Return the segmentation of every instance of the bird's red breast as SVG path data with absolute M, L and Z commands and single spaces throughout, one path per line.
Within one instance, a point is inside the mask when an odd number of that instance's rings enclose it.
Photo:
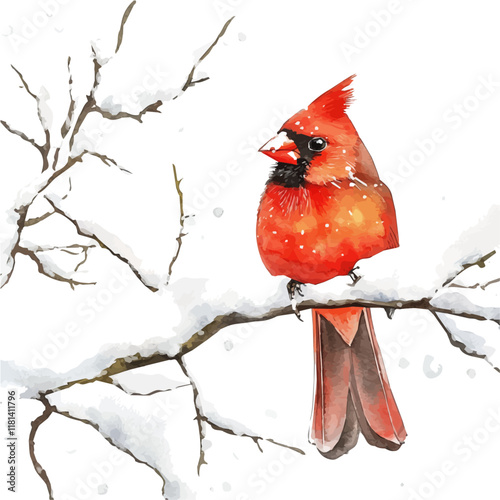
M 257 228 L 257 241 L 261 257 L 266 267 L 272 275 L 284 275 L 303 283 L 317 284 L 339 275 L 345 275 L 353 268 L 358 260 L 369 257 L 383 250 L 399 246 L 394 208 L 388 188 L 379 181 L 366 186 L 344 181 L 324 186 L 305 183 L 304 187 L 292 188 L 268 184 L 262 198 L 258 213 Z

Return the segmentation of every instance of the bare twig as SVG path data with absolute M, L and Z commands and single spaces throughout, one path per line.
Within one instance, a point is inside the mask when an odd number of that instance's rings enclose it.
M 68 111 L 67 116 L 63 125 L 61 128 L 61 135 L 64 140 L 71 127 L 73 121 L 76 104 L 76 102 L 73 97 L 72 92 L 73 81 L 72 77 L 71 68 L 71 57 L 68 57 L 68 62 L 67 62 L 69 77 L 69 92 L 70 102 Z
M 29 86 L 24 78 L 24 77 L 20 71 L 16 69 L 13 65 L 11 65 L 12 69 L 17 73 L 24 87 L 28 94 L 38 102 L 39 99 L 38 96 L 31 91 Z M 39 119 L 41 120 L 42 119 L 39 115 Z
M 194 80 L 190 83 L 190 87 L 195 86 L 196 84 L 204 82 L 210 79 L 209 77 L 203 77 L 196 80 Z
M 89 250 L 91 247 L 85 247 L 83 248 L 84 256 L 83 260 L 79 262 L 76 266 L 74 270 L 75 273 L 78 272 L 79 268 L 86 263 L 86 262 L 88 258 L 88 254 Z
M 68 85 L 70 102 L 66 118 L 61 128 L 61 134 L 63 141 L 70 130 L 73 123 L 76 106 L 76 102 L 73 96 L 72 89 L 73 91 L 73 79 L 71 69 L 71 57 L 68 57 L 67 63 L 67 67 L 69 76 Z M 52 169 L 55 170 L 59 159 L 59 155 L 61 150 L 61 146 L 58 146 L 55 151 L 52 165 Z
M 100 81 L 100 69 L 102 67 L 97 58 L 97 54 L 93 46 L 92 48 L 94 69 L 93 74 L 93 83 L 86 101 L 79 114 L 76 120 L 75 125 L 71 134 L 69 142 L 69 147 L 71 152 L 76 137 L 84 121 L 91 112 L 95 110 L 96 103 L 95 98 L 95 94 L 98 88 Z
M 91 151 L 87 151 L 86 149 L 85 153 L 94 156 L 98 158 L 107 166 L 109 166 L 113 165 L 120 169 L 122 171 L 126 173 L 130 174 L 132 173 L 128 170 L 118 165 L 118 163 L 113 159 L 103 154 L 97 152 Z
M 53 500 L 54 499 L 52 486 L 48 476 L 45 470 L 38 461 L 35 454 L 35 437 L 39 428 L 48 418 L 54 412 L 55 408 L 49 404 L 48 400 L 44 396 L 40 396 L 39 400 L 43 403 L 45 408 L 42 414 L 34 420 L 32 421 L 30 434 L 29 437 L 29 454 L 35 471 L 45 484 L 47 488 L 49 496 L 49 500 Z
M 145 114 L 153 112 L 154 113 L 160 113 L 159 109 L 163 103 L 162 99 L 157 101 L 144 107 L 139 113 L 133 113 L 122 111 L 116 113 L 112 113 L 103 109 L 94 102 L 94 104 L 91 110 L 99 113 L 105 118 L 111 120 L 116 120 L 124 118 L 128 118 L 133 119 L 141 123 Z M 234 18 L 234 16 L 226 22 L 214 41 L 198 60 L 194 64 L 179 94 L 173 97 L 174 100 L 189 88 L 194 86 L 209 79 L 208 77 L 205 77 L 194 80 L 194 74 L 196 69 L 199 65 L 210 53 L 224 35 L 229 25 Z M 117 44 L 117 49 L 120 47 Z
M 37 224 L 41 222 L 50 216 L 54 214 L 53 210 L 52 212 L 47 212 L 45 213 L 41 216 L 28 219 L 24 224 L 24 227 L 28 227 Z
M 45 135 L 45 144 L 43 145 L 38 144 L 35 140 L 27 137 L 27 135 L 20 131 L 13 128 L 4 120 L 0 120 L 0 123 L 11 133 L 18 136 L 25 141 L 29 143 L 39 151 L 42 157 L 42 172 L 48 169 L 48 154 L 50 150 L 50 132 L 44 120 L 40 105 L 41 101 L 39 97 L 32 92 L 22 73 L 11 64 L 12 69 L 16 72 L 20 79 L 26 92 L 37 102 L 37 115 Z
M 124 13 L 122 19 L 118 35 L 116 49 L 115 48 L 115 52 L 116 54 L 119 50 L 121 46 L 123 37 L 124 29 L 126 23 L 132 10 L 136 3 L 136 0 L 134 0 L 127 8 Z
M 481 268 L 484 268 L 486 264 L 486 261 L 496 254 L 496 250 L 492 250 L 492 251 L 480 258 L 473 262 L 469 263 L 463 265 L 461 270 L 450 277 L 443 283 L 443 287 L 444 287 L 451 283 L 455 278 L 461 274 L 466 270 L 471 267 L 476 266 L 476 265 Z
M 45 144 L 40 147 L 39 151 L 41 152 L 43 161 L 42 172 L 48 168 L 48 154 L 50 150 L 50 132 L 45 122 L 40 105 L 41 101 L 39 97 L 31 91 L 29 86 L 22 73 L 15 67 L 11 65 L 12 69 L 17 73 L 27 93 L 36 101 L 37 107 L 37 113 L 39 121 L 44 131 L 45 137 Z
M 186 91 L 190 87 L 194 86 L 195 84 L 199 83 L 208 79 L 208 77 L 202 78 L 198 80 L 194 81 L 194 73 L 196 69 L 199 65 L 210 53 L 224 35 L 227 29 L 234 18 L 234 15 L 225 23 L 222 29 L 214 41 L 203 54 L 195 63 L 192 68 L 182 88 L 182 92 Z
M 65 195 L 61 197 L 62 200 L 66 199 L 71 191 L 72 191 L 72 181 L 70 176 L 68 176 L 68 185 L 69 183 L 68 191 Z
M 172 164 L 176 190 L 179 198 L 180 225 L 180 229 L 178 237 L 176 238 L 177 244 L 177 249 L 170 263 L 168 271 L 168 275 L 166 284 L 168 285 L 172 275 L 173 267 L 180 253 L 182 245 L 182 238 L 186 235 L 184 232 L 184 224 L 185 218 L 183 198 L 183 193 L 180 188 L 180 184 L 183 179 L 178 179 L 176 168 L 174 164 Z
M 206 416 L 201 416 L 202 420 L 212 427 L 214 430 L 221 431 L 228 434 L 239 437 L 246 437 L 252 439 L 255 443 L 260 451 L 263 453 L 263 450 L 260 445 L 259 441 L 266 441 L 278 446 L 286 448 L 300 454 L 305 455 L 305 453 L 302 449 L 281 443 L 274 440 L 270 438 L 264 438 L 254 435 L 243 433 L 237 433 L 231 429 L 221 426 L 213 422 Z

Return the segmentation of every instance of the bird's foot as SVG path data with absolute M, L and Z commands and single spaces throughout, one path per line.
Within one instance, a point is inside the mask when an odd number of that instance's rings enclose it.
M 304 296 L 301 289 L 303 283 L 297 281 L 292 279 L 287 285 L 287 289 L 288 293 L 291 303 L 293 311 L 298 319 L 301 321 L 303 321 L 300 315 L 300 312 L 297 307 L 297 301 L 294 294 L 296 294 L 302 297 Z
M 393 318 L 394 314 L 396 309 L 394 308 L 388 307 L 384 307 L 386 313 L 388 318 L 391 319 Z
M 355 272 L 355 270 L 359 269 L 359 266 L 358 266 L 349 271 L 348 276 L 354 281 L 348 286 L 354 286 L 361 278 L 361 276 L 358 276 Z

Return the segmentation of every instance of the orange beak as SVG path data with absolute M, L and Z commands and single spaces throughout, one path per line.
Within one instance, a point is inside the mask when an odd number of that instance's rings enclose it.
M 300 153 L 294 141 L 289 139 L 285 132 L 281 132 L 276 136 L 258 150 L 276 161 L 291 164 L 297 164 L 297 161 L 300 157 Z

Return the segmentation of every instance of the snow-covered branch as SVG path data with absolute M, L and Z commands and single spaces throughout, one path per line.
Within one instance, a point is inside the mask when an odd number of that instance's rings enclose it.
M 73 290 L 75 286 L 82 285 L 95 285 L 97 282 L 83 282 L 76 280 L 70 276 L 65 276 L 63 272 L 57 269 L 57 267 L 52 259 L 40 255 L 40 253 L 48 251 L 40 247 L 36 248 L 27 248 L 21 245 L 18 245 L 17 252 L 27 256 L 36 264 L 39 273 L 52 279 L 69 284 L 69 285 Z M 73 272 L 76 273 L 81 266 L 86 262 L 88 255 L 88 250 L 94 246 L 81 247 L 84 256 L 82 260 L 77 263 Z M 71 246 L 58 249 L 62 251 L 67 251 Z
M 15 129 L 10 126 L 6 121 L 2 120 L 0 120 L 0 122 L 4 127 L 8 131 L 12 134 L 18 136 L 23 140 L 27 142 L 33 146 L 43 155 L 43 147 L 36 143 L 34 139 L 29 138 L 26 134 L 21 131 Z
M 278 442 L 270 438 L 265 438 L 253 433 L 233 429 L 229 426 L 220 421 L 216 421 L 207 414 L 204 409 L 200 391 L 196 382 L 190 374 L 184 359 L 181 355 L 177 360 L 183 373 L 189 379 L 193 394 L 195 413 L 195 418 L 197 422 L 198 428 L 200 447 L 199 458 L 197 468 L 198 475 L 203 464 L 207 464 L 205 457 L 205 452 L 204 441 L 206 437 L 206 424 L 216 431 L 223 432 L 232 436 L 249 438 L 255 443 L 261 453 L 264 453 L 258 441 L 267 441 L 275 445 L 287 448 L 297 453 L 304 455 L 304 451 L 299 448 Z
M 368 281 L 368 276 L 352 287 L 347 278 L 342 278 L 306 289 L 304 298 L 299 299 L 298 310 L 346 307 L 374 307 L 397 310 L 410 309 L 423 309 L 435 313 L 448 314 L 481 321 L 490 320 L 498 323 L 500 319 L 500 311 L 497 307 L 487 308 L 479 307 L 472 301 L 449 300 L 449 295 L 453 293 L 454 280 L 466 270 L 476 266 L 482 269 L 487 261 L 497 254 L 495 250 L 465 265 L 440 286 L 426 291 L 420 290 L 401 290 L 396 280 L 386 282 L 384 293 L 376 282 Z M 237 310 L 218 315 L 208 322 L 180 346 L 179 352 L 182 356 L 196 348 L 222 329 L 230 325 L 258 321 L 265 321 L 294 312 L 285 294 L 278 294 L 263 306 L 247 303 Z M 487 282 L 497 282 L 495 278 Z M 476 286 L 463 288 L 474 289 Z
M 47 142 L 47 147 L 50 147 L 50 133 L 48 128 L 47 117 L 44 116 L 42 109 L 42 100 L 39 96 L 32 92 L 22 73 L 15 67 L 11 65 L 12 69 L 16 72 L 20 79 L 27 93 L 36 101 L 37 107 L 37 115 L 40 123 L 45 133 Z
M 22 190 L 14 204 L 7 212 L 5 219 L 8 228 L 5 232 L 7 236 L 2 246 L 2 272 L 0 278 L 0 288 L 8 283 L 14 269 L 16 253 L 23 253 L 36 262 L 40 273 L 65 282 L 38 260 L 36 253 L 20 248 L 19 243 L 24 227 L 40 223 L 52 214 L 48 213 L 27 219 L 28 212 L 34 201 L 52 182 L 86 157 L 93 156 L 99 159 L 106 166 L 114 166 L 127 173 L 131 173 L 119 165 L 117 161 L 100 152 L 87 150 L 75 151 L 75 141 L 85 121 L 91 113 L 97 112 L 107 119 L 114 120 L 129 118 L 142 122 L 143 116 L 151 112 L 159 112 L 159 107 L 165 102 L 161 99 L 145 106 L 136 114 L 121 111 L 116 114 L 104 109 L 97 103 L 96 94 L 102 79 L 101 68 L 109 62 L 110 58 L 104 58 L 96 47 L 92 44 L 93 79 L 86 101 L 77 114 L 77 102 L 73 95 L 73 81 L 70 56 L 67 62 L 69 78 L 69 105 L 67 115 L 60 129 L 61 143 L 52 149 L 49 122 L 46 115 L 49 111 L 44 100 L 32 91 L 22 73 L 13 66 L 14 70 L 18 75 L 26 91 L 37 103 L 37 114 L 44 131 L 46 140 L 42 146 L 22 132 L 12 127 L 4 119 L 0 121 L 6 130 L 34 146 L 41 153 L 43 162 L 40 177 Z M 225 24 L 211 45 L 196 62 L 188 75 L 182 88 L 174 98 L 178 97 L 188 88 L 207 79 L 203 78 L 195 81 L 194 76 L 197 66 L 207 57 L 226 31 L 232 19 L 229 19 Z M 135 0 L 126 8 L 122 18 L 117 38 L 115 54 L 119 51 L 122 44 L 125 26 L 135 4 Z M 117 251 L 99 242 L 101 246 L 108 249 L 111 253 L 128 264 L 140 280 L 152 291 L 157 291 L 157 287 L 150 284 L 145 277 Z M 177 239 L 180 249 L 182 234 L 182 223 L 183 215 L 181 215 L 181 230 Z M 53 152 L 52 167 L 49 171 L 49 155 Z M 169 269 L 170 276 L 178 251 Z M 70 279 L 70 285 L 83 284 Z M 179 182 L 175 176 L 176 187 L 179 194 Z M 59 214 L 70 217 L 59 209 Z M 78 222 L 72 221 L 78 230 Z M 87 235 L 96 240 L 96 235 Z
M 335 308 L 349 306 L 387 308 L 398 310 L 417 309 L 430 311 L 442 318 L 446 315 L 488 325 L 498 332 L 500 317 L 499 304 L 489 304 L 481 287 L 475 287 L 465 290 L 450 286 L 461 277 L 463 285 L 470 280 L 477 281 L 478 275 L 477 270 L 485 273 L 484 281 L 491 281 L 491 275 L 500 271 L 500 260 L 498 252 L 492 251 L 478 258 L 469 259 L 450 275 L 445 286 L 431 283 L 426 291 L 421 288 L 408 289 L 402 286 L 399 278 L 387 279 L 382 292 L 378 277 L 373 281 L 366 275 L 353 286 L 349 286 L 349 278 L 340 277 L 320 285 L 306 287 L 304 297 L 299 304 L 300 311 L 315 308 Z M 112 384 L 114 376 L 124 372 L 170 360 L 180 361 L 182 357 L 200 346 L 221 330 L 232 325 L 268 320 L 293 313 L 286 291 L 285 281 L 281 281 L 274 293 L 270 292 L 262 304 L 254 297 L 239 300 L 237 306 L 229 308 L 222 298 L 220 303 L 215 299 L 205 305 L 211 308 L 211 313 L 196 318 L 195 323 L 189 324 L 188 311 L 194 306 L 187 302 L 184 294 L 180 306 L 184 308 L 183 327 L 178 326 L 174 337 L 145 342 L 143 346 L 129 345 L 122 355 L 113 358 L 111 349 L 109 357 L 99 357 L 85 378 L 75 377 L 68 373 L 58 378 L 58 384 L 39 388 L 42 394 L 50 394 L 80 384 L 85 384 L 98 381 Z M 467 346 L 468 354 L 481 351 L 481 346 L 473 346 L 465 337 L 462 342 Z M 473 296 L 458 295 L 456 290 L 474 292 Z M 367 264 L 378 265 L 374 260 L 367 260 Z M 201 300 L 195 295 L 194 301 Z M 369 267 L 361 266 L 368 271 Z M 73 373 L 79 372 L 77 367 Z
M 33 92 L 31 90 L 22 73 L 15 67 L 11 65 L 12 68 L 20 78 L 23 87 L 31 98 L 32 97 L 36 102 L 37 108 L 37 115 L 44 132 L 45 138 L 45 143 L 42 145 L 38 144 L 34 139 L 30 139 L 26 134 L 21 131 L 17 130 L 12 127 L 4 120 L 0 120 L 0 122 L 10 133 L 18 136 L 23 140 L 29 143 L 38 150 L 42 157 L 42 172 L 48 169 L 49 163 L 48 156 L 50 151 L 51 145 L 49 125 L 48 110 L 46 109 L 44 100 L 39 96 Z
M 43 98 L 31 91 L 29 86 L 22 73 L 15 67 L 11 65 L 12 69 L 16 72 L 20 79 L 26 92 L 36 101 L 38 119 L 43 129 L 45 137 L 45 144 L 41 146 L 34 143 L 32 144 L 38 149 L 42 156 L 43 165 L 42 168 L 42 172 L 48 169 L 49 164 L 48 160 L 48 156 L 51 146 L 50 133 L 49 126 L 50 126 L 48 117 L 49 113 Z
M 129 448 L 116 442 L 113 438 L 103 431 L 98 424 L 88 419 L 75 416 L 71 412 L 58 409 L 56 405 L 52 405 L 48 404 L 47 416 L 39 425 L 51 415 L 49 414 L 55 413 L 70 419 L 89 425 L 97 431 L 112 445 L 131 456 L 137 463 L 145 465 L 153 470 L 162 480 L 164 491 L 166 487 L 166 479 L 157 467 L 153 466 L 146 460 L 141 459 Z M 42 468 L 42 474 L 39 474 L 46 484 L 49 491 L 49 500 L 53 500 L 52 491 L 49 478 L 44 470 Z M 30 445 L 34 440 L 34 435 L 32 440 L 30 438 Z M 37 462 L 33 462 L 36 469 Z
M 190 381 L 193 393 L 193 400 L 199 437 L 199 457 L 197 467 L 197 473 L 200 474 L 200 469 L 203 464 L 207 464 L 205 456 L 204 440 L 206 436 L 206 421 L 201 404 L 199 392 L 197 385 L 190 375 L 183 359 L 180 356 L 177 360 L 183 373 Z
M 150 290 L 154 292 L 158 291 L 158 288 L 151 283 L 150 279 L 132 264 L 129 259 L 106 244 L 93 233 L 83 227 L 75 220 L 70 217 L 57 203 L 53 198 L 46 196 L 45 198 L 53 208 L 54 212 L 64 217 L 73 224 L 78 234 L 95 240 L 101 248 L 108 250 L 112 255 L 128 265 L 137 278 Z

